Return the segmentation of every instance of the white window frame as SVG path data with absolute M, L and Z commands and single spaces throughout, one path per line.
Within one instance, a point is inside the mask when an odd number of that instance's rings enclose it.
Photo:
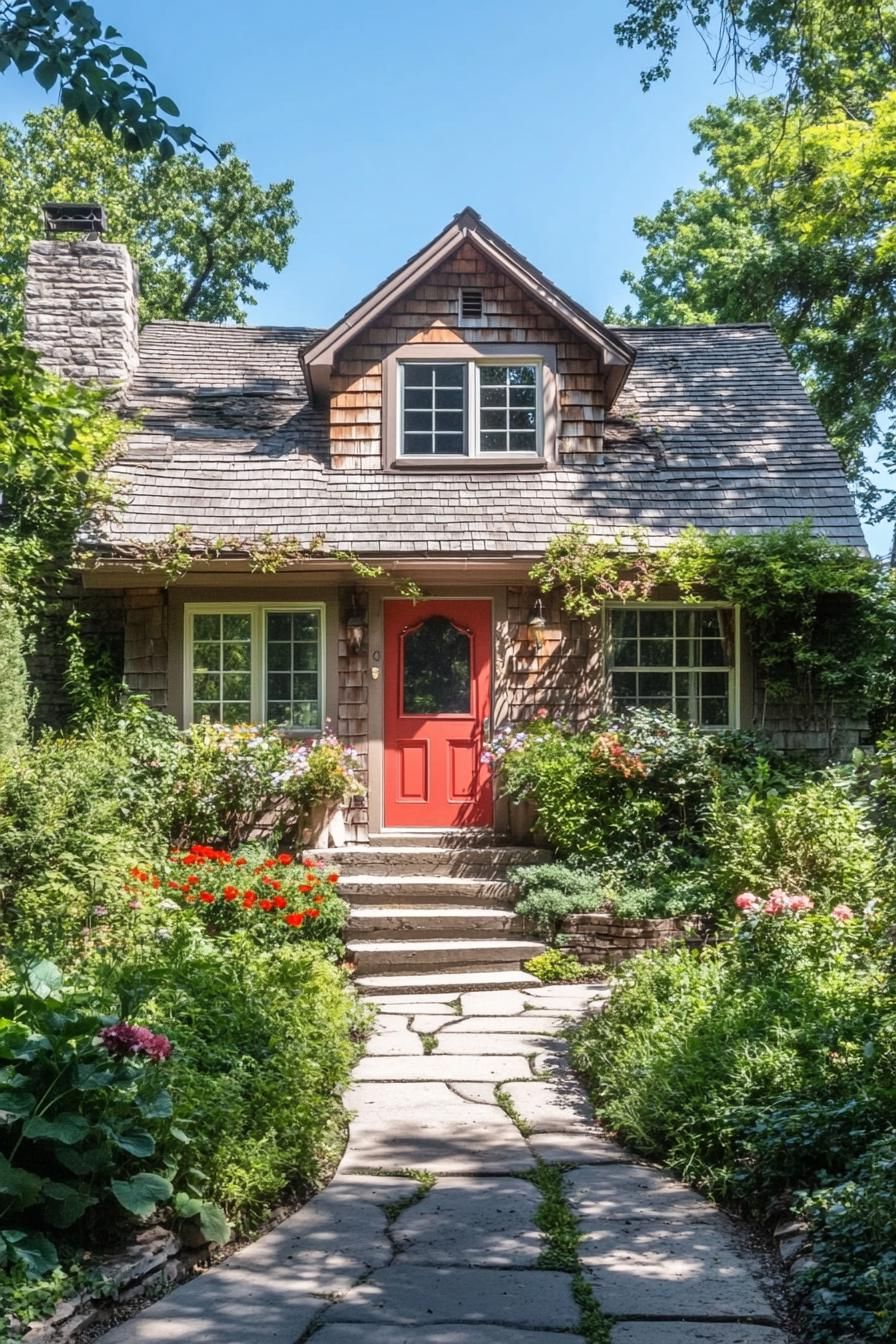
M 704 610 L 725 610 L 733 613 L 733 633 L 734 643 L 733 660 L 727 669 L 714 668 L 696 669 L 657 667 L 643 670 L 672 673 L 691 670 L 727 671 L 729 675 L 729 721 L 727 725 L 713 725 L 695 724 L 701 731 L 710 732 L 739 731 L 740 725 L 742 641 L 741 636 L 741 609 L 739 605 L 723 601 L 710 601 L 694 603 L 687 603 L 680 601 L 632 601 L 627 603 L 620 602 L 604 604 L 602 635 L 603 639 L 606 693 L 609 705 L 613 708 L 614 704 L 612 675 L 614 670 L 642 670 L 626 668 L 616 669 L 613 661 L 612 644 L 612 612 L 622 610 L 637 610 L 648 609 L 693 611 Z
M 545 359 L 542 355 L 514 354 L 499 354 L 469 358 L 453 358 L 447 353 L 441 357 L 400 358 L 397 363 L 397 401 L 395 429 L 398 461 L 412 463 L 430 462 L 455 463 L 482 460 L 497 464 L 504 462 L 541 462 L 545 457 L 544 401 L 545 397 Z M 411 364 L 465 366 L 464 393 L 464 435 L 468 451 L 461 454 L 406 453 L 404 449 L 404 369 Z M 533 452 L 514 450 L 483 450 L 480 445 L 480 386 L 479 369 L 485 367 L 533 367 L 536 371 L 535 399 L 536 413 L 536 446 Z
M 321 602 L 228 602 L 184 603 L 184 722 L 188 725 L 194 722 L 193 703 L 193 616 L 207 614 L 248 615 L 251 621 L 250 676 L 250 723 L 266 723 L 267 650 L 265 634 L 266 617 L 269 612 L 293 612 L 316 611 L 319 616 L 319 684 L 320 722 L 314 726 L 275 725 L 284 735 L 306 737 L 322 732 L 327 718 L 326 696 L 327 676 L 326 604 Z

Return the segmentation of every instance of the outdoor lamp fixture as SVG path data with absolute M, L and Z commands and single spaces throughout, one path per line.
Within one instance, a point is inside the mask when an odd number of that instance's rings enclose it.
M 546 623 L 543 611 L 542 599 L 538 598 L 530 611 L 528 619 L 528 633 L 530 646 L 536 657 L 544 647 Z
M 358 605 L 357 594 L 354 595 L 352 608 L 346 619 L 346 640 L 349 653 L 356 655 L 361 653 L 364 645 L 367 628 L 366 618 Z

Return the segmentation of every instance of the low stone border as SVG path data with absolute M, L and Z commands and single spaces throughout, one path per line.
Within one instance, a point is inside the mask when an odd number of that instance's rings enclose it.
M 694 916 L 663 919 L 625 919 L 611 912 L 599 912 L 565 917 L 559 928 L 560 943 L 564 950 L 574 953 L 583 961 L 614 965 L 631 958 L 642 951 L 660 948 L 679 941 L 700 942 L 701 923 Z

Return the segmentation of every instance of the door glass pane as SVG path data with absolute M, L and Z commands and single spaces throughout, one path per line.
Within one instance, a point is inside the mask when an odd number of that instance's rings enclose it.
M 471 713 L 471 636 L 443 616 L 431 616 L 403 635 L 403 714 Z

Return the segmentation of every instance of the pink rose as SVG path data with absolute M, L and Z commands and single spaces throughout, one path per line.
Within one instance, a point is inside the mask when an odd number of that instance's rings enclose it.
M 792 913 L 799 913 L 812 910 L 814 907 L 814 903 L 808 896 L 802 895 L 795 895 L 790 898 L 789 907 Z
M 850 907 L 844 904 L 839 904 L 832 909 L 831 916 L 835 919 L 844 923 L 854 918 L 854 913 Z
M 737 908 L 746 913 L 755 913 L 759 908 L 761 904 L 760 900 L 752 892 L 746 891 L 736 897 L 734 903 Z
M 765 914 L 772 915 L 778 915 L 786 912 L 790 907 L 791 899 L 789 895 L 781 889 L 774 889 L 770 894 L 763 908 Z

